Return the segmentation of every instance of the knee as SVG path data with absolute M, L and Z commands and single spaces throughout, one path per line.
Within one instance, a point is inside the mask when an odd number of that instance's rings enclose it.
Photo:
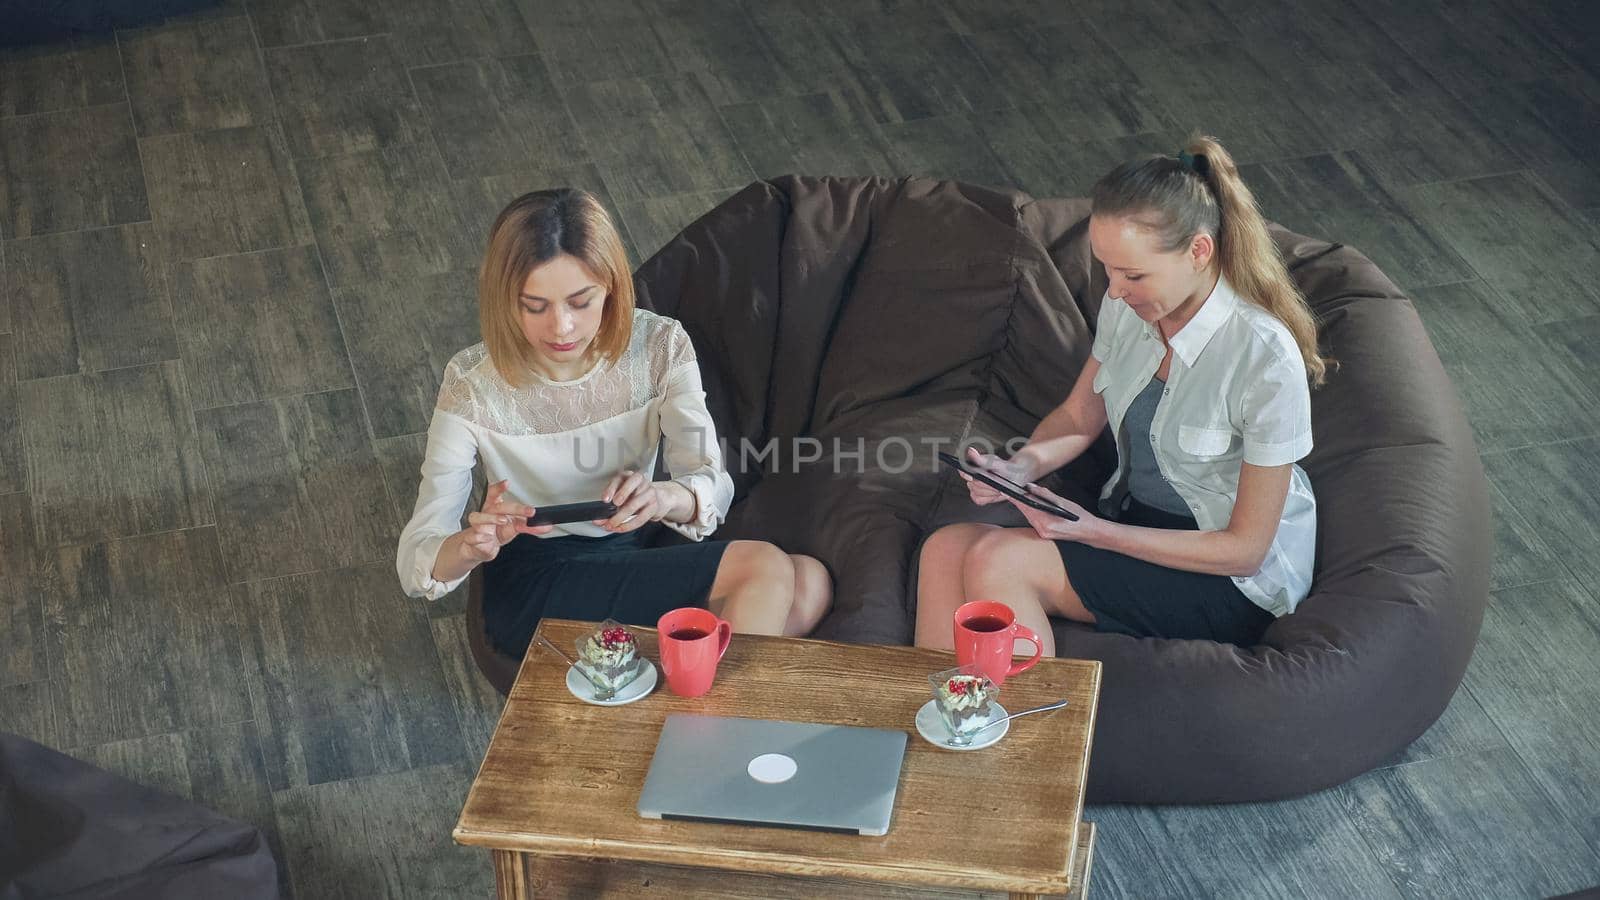
M 833 594 L 831 576 L 821 562 L 813 557 L 793 554 L 790 558 L 795 572 L 795 585 L 792 609 L 797 619 L 804 627 L 806 634 L 818 624 L 831 606 Z
M 995 526 L 972 523 L 962 523 L 945 526 L 937 530 L 924 541 L 919 556 L 919 566 L 924 567 L 963 560 L 972 545 L 987 534 L 1001 530 Z
M 759 580 L 772 580 L 791 584 L 795 577 L 794 565 L 790 556 L 775 545 L 764 541 L 737 540 L 730 543 L 724 554 L 724 561 L 732 564 L 740 581 Z

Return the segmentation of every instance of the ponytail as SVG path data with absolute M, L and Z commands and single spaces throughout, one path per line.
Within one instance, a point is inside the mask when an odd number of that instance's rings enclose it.
M 1288 328 L 1299 347 L 1311 387 L 1323 385 L 1329 363 L 1318 347 L 1316 318 L 1291 278 L 1270 237 L 1252 193 L 1240 177 L 1232 157 L 1214 137 L 1192 137 L 1178 157 L 1157 156 L 1126 163 L 1106 175 L 1094 187 L 1092 213 L 1124 216 L 1153 231 L 1165 253 L 1185 249 L 1197 233 L 1214 236 L 1221 274 L 1243 298 L 1268 310 Z

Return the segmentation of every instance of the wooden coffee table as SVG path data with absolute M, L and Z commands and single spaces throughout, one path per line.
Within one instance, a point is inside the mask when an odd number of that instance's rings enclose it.
M 500 898 L 624 896 L 766 898 L 841 896 L 907 898 L 993 891 L 1017 897 L 1086 894 L 1095 828 L 1080 818 L 1102 666 L 1096 661 L 1048 659 L 1006 683 L 1000 701 L 1013 711 L 1069 697 L 1068 708 L 1015 721 L 1004 740 L 982 751 L 956 752 L 931 747 L 915 730 L 914 714 L 930 697 L 926 675 L 955 665 L 950 652 L 735 635 L 709 694 L 692 700 L 676 697 L 661 683 L 651 696 L 627 706 L 601 707 L 582 703 L 564 687 L 566 664 L 536 644 L 528 652 L 453 835 L 457 842 L 492 850 Z M 904 729 L 910 736 L 889 834 L 871 837 L 786 829 L 643 819 L 635 808 L 664 718 L 682 712 Z M 593 624 L 547 619 L 538 627 L 558 646 L 569 649 Z M 640 649 L 653 661 L 659 661 L 655 631 L 639 628 Z

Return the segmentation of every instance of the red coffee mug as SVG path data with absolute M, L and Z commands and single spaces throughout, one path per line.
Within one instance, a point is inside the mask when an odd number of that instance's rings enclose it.
M 954 614 L 954 646 L 958 665 L 975 665 L 999 687 L 1008 676 L 1015 675 L 1034 666 L 1042 656 L 1042 643 L 1031 629 L 1016 623 L 1014 611 L 1004 604 L 994 601 L 973 601 L 960 606 Z M 1034 656 L 1021 663 L 1013 663 L 1015 639 L 1024 639 L 1035 644 Z
M 731 640 L 731 624 L 706 610 L 699 608 L 680 608 L 664 614 L 658 621 L 658 639 L 662 668 L 671 692 L 684 697 L 697 697 L 706 693 L 711 687 L 719 661 L 725 653 Z

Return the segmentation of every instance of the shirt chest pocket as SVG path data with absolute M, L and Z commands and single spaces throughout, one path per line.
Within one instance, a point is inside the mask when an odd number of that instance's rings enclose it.
M 1178 431 L 1178 445 L 1183 452 L 1193 457 L 1210 458 L 1224 455 L 1231 449 L 1235 433 L 1229 428 L 1201 427 L 1184 424 L 1180 424 Z

